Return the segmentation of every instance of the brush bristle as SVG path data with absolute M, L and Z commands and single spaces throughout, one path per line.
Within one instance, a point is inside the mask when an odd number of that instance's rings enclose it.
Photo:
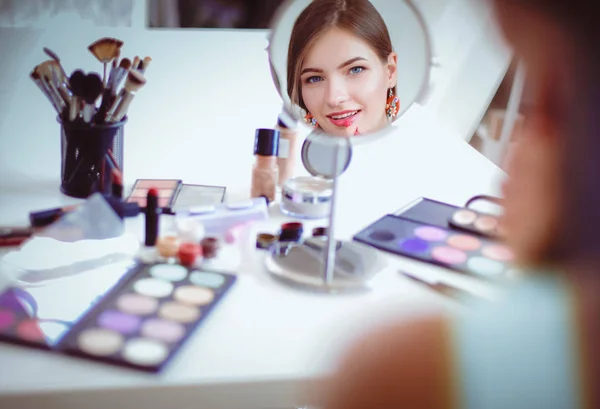
M 96 41 L 89 46 L 88 45 L 88 50 L 102 63 L 107 63 L 116 57 L 118 52 L 120 51 L 120 47 L 123 45 L 123 41 L 113 38 L 106 37 Z
M 145 77 L 139 72 L 135 70 L 130 70 L 128 74 L 127 80 L 125 84 L 125 89 L 130 92 L 135 92 L 139 90 L 146 82 Z
M 119 67 L 120 65 L 120 67 L 126 69 L 124 70 L 128 70 L 130 69 L 132 64 L 130 59 L 126 58 L 122 59 L 124 60 L 121 60 Z

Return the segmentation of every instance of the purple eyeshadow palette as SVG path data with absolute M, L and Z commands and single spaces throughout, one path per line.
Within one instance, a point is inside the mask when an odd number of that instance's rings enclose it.
M 65 291 L 48 288 L 35 289 L 7 288 L 0 295 L 0 341 L 94 360 L 149 372 L 159 372 L 177 352 L 192 333 L 207 317 L 236 281 L 235 275 L 192 268 L 170 263 L 145 264 L 141 263 L 131 263 L 122 271 L 115 272 L 119 278 L 113 281 L 106 280 L 104 285 L 95 286 L 87 292 L 83 290 L 66 300 L 56 302 L 54 295 Z
M 133 278 L 117 288 L 104 298 L 98 307 L 93 309 L 67 334 L 60 347 L 68 354 L 150 372 L 159 372 L 176 353 L 191 334 L 206 318 L 235 282 L 235 275 L 189 268 L 176 264 L 143 264 L 139 271 Z
M 496 241 L 434 225 L 420 222 L 393 215 L 386 215 L 354 236 L 354 240 L 391 253 L 443 267 L 473 276 L 486 279 L 506 279 L 513 259 L 513 255 L 509 248 Z

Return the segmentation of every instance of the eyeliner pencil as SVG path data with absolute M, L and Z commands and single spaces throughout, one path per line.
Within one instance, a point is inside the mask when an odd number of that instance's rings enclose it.
M 485 298 L 476 295 L 470 292 L 448 284 L 437 281 L 432 282 L 403 271 L 399 271 L 402 275 L 438 293 L 460 301 L 467 302 L 475 301 L 474 302 L 485 300 Z

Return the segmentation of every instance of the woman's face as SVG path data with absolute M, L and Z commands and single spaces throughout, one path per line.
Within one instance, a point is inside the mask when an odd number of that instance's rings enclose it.
M 388 89 L 396 85 L 396 56 L 393 52 L 386 62 L 382 62 L 375 52 L 366 42 L 346 31 L 334 28 L 322 34 L 308 52 L 301 69 L 300 80 L 301 94 L 308 111 L 316 120 L 325 133 L 336 136 L 349 136 L 378 131 L 389 124 L 385 111 L 385 107 L 388 95 Z

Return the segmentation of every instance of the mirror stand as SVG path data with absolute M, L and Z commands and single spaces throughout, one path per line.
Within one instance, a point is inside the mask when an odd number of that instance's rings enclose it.
M 381 257 L 375 249 L 354 241 L 336 241 L 334 228 L 339 174 L 334 174 L 333 178 L 331 202 L 331 207 L 326 236 L 310 238 L 299 244 L 280 243 L 274 246 L 265 258 L 265 266 L 270 275 L 282 282 L 300 289 L 324 293 L 348 293 L 370 291 L 370 280 L 384 267 Z M 339 147 L 337 143 L 334 159 L 334 169 L 338 169 Z

